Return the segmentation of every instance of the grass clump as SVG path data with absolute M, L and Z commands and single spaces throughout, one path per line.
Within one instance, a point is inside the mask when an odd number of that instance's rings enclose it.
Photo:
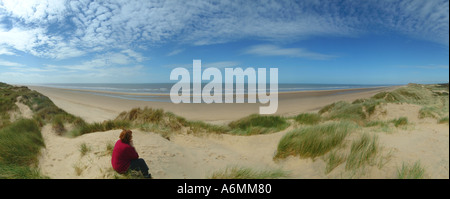
M 126 121 L 118 120 L 105 120 L 107 121 L 90 123 L 81 122 L 77 124 L 74 125 L 76 125 L 74 130 L 72 130 L 72 136 L 78 136 L 89 133 L 95 132 L 106 131 L 116 129 L 123 129 L 128 128 L 131 126 L 130 122 Z
M 354 126 L 347 122 L 334 122 L 297 129 L 292 131 L 283 136 L 278 145 L 277 152 L 274 158 L 285 158 L 292 155 L 298 155 L 303 158 L 314 158 L 323 155 L 337 146 L 341 144 L 345 137 L 347 136 Z
M 58 116 L 53 119 L 52 126 L 53 130 L 59 135 L 61 135 L 66 132 L 65 125 L 64 127 L 64 122 L 62 117 Z
M 447 117 L 444 117 L 438 120 L 439 125 L 440 124 L 444 124 L 445 123 L 449 124 L 449 116 L 445 116 Z
M 413 166 L 403 163 L 401 168 L 397 170 L 397 178 L 400 179 L 423 179 L 425 174 L 425 169 L 421 165 L 419 161 L 416 161 Z
M 439 118 L 439 111 L 437 107 L 431 106 L 425 106 L 419 110 L 419 118 L 421 119 L 428 118 L 432 118 L 436 119 Z
M 312 125 L 317 124 L 321 121 L 321 116 L 319 114 L 315 113 L 303 113 L 294 117 L 294 120 L 299 123 L 302 124 Z
M 276 116 L 264 116 L 256 114 L 251 115 L 232 122 L 227 126 L 232 130 L 229 133 L 237 135 L 249 135 L 264 134 L 276 132 L 286 129 L 289 125 L 289 124 L 284 117 Z
M 39 127 L 35 121 L 31 119 L 21 119 L 0 130 L 0 178 L 43 178 L 36 167 L 38 160 L 38 155 L 41 148 L 45 146 Z
M 346 168 L 346 170 L 356 169 L 367 164 L 370 164 L 374 162 L 374 159 L 378 151 L 379 151 L 378 140 L 377 136 L 370 136 L 367 134 L 363 134 L 360 139 L 356 140 L 352 142 L 350 154 L 348 155 L 345 168 Z
M 188 132 L 194 133 L 207 132 L 224 133 L 229 130 L 226 127 L 209 124 L 201 121 L 189 121 L 182 117 L 176 115 L 170 112 L 165 112 L 161 109 L 154 109 L 146 107 L 142 109 L 140 108 L 135 108 L 127 112 L 123 112 L 116 117 L 115 121 L 123 121 L 130 122 L 130 124 L 139 128 L 143 130 L 159 133 L 165 137 L 169 137 L 173 132 L 177 132 L 184 128 L 188 128 Z
M 326 174 L 330 173 L 332 170 L 344 162 L 345 162 L 345 157 L 339 154 L 335 151 L 331 151 L 325 159 L 326 163 L 327 163 L 325 173 Z
M 391 121 L 394 125 L 396 127 L 404 126 L 408 124 L 408 120 L 407 117 L 401 117 L 396 119 L 395 119 Z
M 368 99 L 359 99 L 351 103 L 346 102 L 342 101 L 337 102 L 324 107 L 319 112 L 324 118 L 326 120 L 339 120 L 344 121 L 342 120 L 352 121 L 360 125 L 364 125 L 368 121 L 370 117 L 375 111 L 377 106 L 382 103 L 382 100 Z
M 80 145 L 80 149 L 79 149 L 81 156 L 83 156 L 90 152 L 91 151 L 91 147 L 86 144 L 87 143 L 83 143 L 81 144 Z
M 288 173 L 284 171 L 279 169 L 269 170 L 260 171 L 256 171 L 250 168 L 240 167 L 235 166 L 231 167 L 227 167 L 224 171 L 218 171 L 213 173 L 209 178 L 212 179 L 272 179 L 283 178 L 288 176 Z
M 374 99 L 381 99 L 391 103 L 400 103 L 421 104 L 429 104 L 433 102 L 434 101 L 433 96 L 433 92 L 428 88 L 422 85 L 414 84 L 408 84 L 408 86 L 399 88 L 391 92 L 382 92 L 377 94 L 372 97 Z

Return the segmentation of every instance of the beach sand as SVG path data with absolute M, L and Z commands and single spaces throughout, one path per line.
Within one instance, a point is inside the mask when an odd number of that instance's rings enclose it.
M 141 158 L 145 159 L 154 178 L 160 179 L 175 178 L 208 178 L 213 172 L 222 170 L 230 166 L 248 167 L 256 170 L 279 169 L 289 172 L 288 178 L 321 178 L 396 178 L 397 171 L 404 163 L 411 164 L 419 161 L 426 171 L 425 178 L 449 178 L 449 133 L 448 124 L 437 124 L 435 119 L 418 119 L 419 106 L 407 104 L 389 104 L 380 108 L 381 114 L 375 114 L 376 119 L 388 120 L 406 116 L 413 124 L 403 128 L 397 128 L 388 133 L 374 131 L 369 133 L 377 135 L 381 146 L 380 159 L 382 163 L 368 166 L 359 173 L 346 172 L 342 164 L 329 173 L 325 173 L 326 163 L 323 158 L 307 159 L 292 156 L 285 159 L 273 161 L 279 140 L 296 126 L 272 134 L 248 136 L 222 135 L 215 134 L 207 135 L 177 134 L 171 137 L 170 141 L 157 134 L 132 128 L 135 146 Z M 59 107 L 70 113 L 81 117 L 89 122 L 97 122 L 114 118 L 121 112 L 136 107 L 162 108 L 191 120 L 201 120 L 213 123 L 224 123 L 258 112 L 259 104 L 175 104 L 163 102 L 151 102 L 127 100 L 62 89 L 30 86 L 30 88 L 47 96 Z M 121 130 L 114 130 L 86 134 L 73 138 L 59 136 L 54 133 L 50 124 L 41 129 L 47 147 L 42 150 L 39 166 L 43 174 L 52 178 L 112 178 L 116 175 L 111 166 L 111 157 L 106 151 L 106 145 L 115 145 Z M 381 91 L 392 91 L 395 87 L 384 88 L 332 91 L 310 91 L 280 94 L 277 114 L 286 116 L 295 115 L 302 112 L 315 112 L 324 106 L 340 100 L 351 101 L 361 98 L 368 98 Z M 80 144 L 86 144 L 90 150 L 85 155 L 81 155 Z M 351 141 L 360 135 L 354 133 L 346 139 L 346 145 L 351 145 Z
M 78 90 L 33 86 L 28 86 L 30 89 L 35 90 L 50 98 L 57 106 L 74 115 L 79 116 L 88 122 L 100 122 L 109 119 L 114 119 L 117 115 L 123 111 L 128 111 L 133 108 L 140 107 L 162 108 L 166 111 L 172 112 L 189 120 L 200 120 L 210 122 L 225 122 L 235 120 L 255 113 L 259 113 L 259 107 L 268 105 L 259 103 L 251 104 L 247 103 L 239 104 L 235 103 L 231 104 L 220 104 L 216 103 L 210 104 L 175 104 L 170 102 L 142 101 L 132 100 L 117 98 L 101 95 L 103 92 L 89 92 Z M 349 89 L 326 91 L 304 91 L 284 93 L 279 93 L 277 115 L 289 116 L 298 114 L 304 112 L 312 112 L 317 111 L 322 107 L 331 103 L 342 100 L 350 102 L 357 99 L 370 97 L 381 91 L 389 91 L 398 87 L 381 87 L 379 88 Z

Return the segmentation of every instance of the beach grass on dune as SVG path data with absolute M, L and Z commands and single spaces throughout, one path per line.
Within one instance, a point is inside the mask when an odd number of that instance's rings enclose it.
M 302 113 L 294 117 L 294 120 L 300 124 L 312 125 L 317 124 L 321 121 L 321 116 L 319 114 L 315 113 Z
M 425 174 L 425 170 L 423 166 L 421 164 L 419 160 L 412 165 L 407 164 L 403 163 L 401 167 L 397 171 L 397 178 L 400 179 L 423 179 Z
M 379 151 L 378 137 L 375 135 L 371 136 L 367 134 L 361 134 L 363 135 L 359 139 L 355 140 L 352 142 L 350 154 L 348 155 L 345 168 L 346 168 L 346 170 L 356 169 L 361 167 L 367 164 L 373 164 L 375 159 L 376 155 Z
M 126 111 L 119 114 L 114 121 L 120 121 L 129 122 L 131 126 L 137 127 L 142 130 L 149 131 L 161 134 L 165 138 L 169 139 L 170 135 L 181 130 L 181 129 L 186 128 L 188 133 L 224 133 L 228 131 L 229 127 L 210 124 L 208 124 L 202 121 L 191 121 L 184 118 L 176 115 L 170 112 L 166 112 L 161 109 L 155 109 L 146 107 L 144 108 L 135 108 L 129 111 Z
M 337 102 L 326 106 L 321 109 L 318 113 L 326 120 L 339 120 L 343 121 L 345 120 L 354 122 L 360 125 L 364 125 L 368 121 L 370 117 L 375 111 L 377 106 L 382 103 L 382 100 L 370 99 L 359 99 L 350 103 L 342 101 Z
M 264 134 L 276 132 L 286 129 L 290 125 L 285 118 L 280 116 L 267 116 L 256 114 L 251 115 L 231 122 L 227 126 L 232 130 L 228 133 L 238 135 L 249 135 Z
M 284 136 L 283 136 L 278 145 L 276 154 L 274 158 L 284 158 L 292 155 L 295 156 L 299 156 L 303 158 L 314 158 L 323 155 L 341 144 L 344 139 L 351 131 L 355 125 L 348 122 L 331 122 L 328 123 L 305 127 L 296 129 L 289 132 Z
M 445 123 L 449 124 L 449 116 L 445 116 L 447 117 L 440 118 L 438 121 L 439 124 L 444 124 Z
M 33 119 L 21 119 L 14 122 L 10 125 L 0 130 L 0 178 L 42 178 L 39 172 L 36 168 L 38 161 L 38 155 L 41 148 L 45 146 L 38 124 Z
M 400 117 L 396 119 L 393 119 L 391 122 L 395 125 L 393 126 L 398 127 L 403 126 L 408 124 L 408 118 L 406 117 Z
M 130 127 L 131 126 L 130 122 L 126 121 L 118 120 L 106 120 L 102 122 L 97 122 L 91 123 L 81 122 L 75 126 L 75 128 L 71 131 L 71 135 L 73 136 L 77 136 L 89 133 L 96 132 L 106 131 L 116 129 L 125 129 Z
M 327 174 L 331 172 L 334 169 L 341 164 L 345 162 L 346 158 L 346 157 L 341 154 L 340 154 L 335 151 L 331 151 L 327 156 L 325 159 L 326 163 L 327 163 L 325 171 L 325 174 Z
M 232 167 L 228 167 L 221 171 L 217 171 L 215 172 L 209 177 L 207 178 L 214 179 L 271 179 L 284 178 L 289 176 L 288 172 L 284 171 L 280 169 L 257 170 L 251 168 L 234 166 Z

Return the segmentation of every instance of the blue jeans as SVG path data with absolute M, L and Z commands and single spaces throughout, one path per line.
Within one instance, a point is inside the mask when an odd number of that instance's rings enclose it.
M 149 169 L 145 161 L 141 158 L 137 159 L 131 160 L 130 167 L 129 165 L 129 170 L 140 171 L 143 175 L 145 177 L 149 177 L 151 176 L 148 171 Z

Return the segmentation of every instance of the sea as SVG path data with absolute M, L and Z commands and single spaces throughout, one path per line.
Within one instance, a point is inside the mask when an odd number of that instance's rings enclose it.
M 126 99 L 146 101 L 161 101 L 166 102 L 171 100 L 168 97 L 172 87 L 175 83 L 134 83 L 132 84 L 128 83 L 124 84 L 114 83 L 60 83 L 58 84 L 40 84 L 39 86 L 68 89 L 73 89 L 72 92 L 88 92 L 93 94 Z M 382 87 L 385 86 L 393 86 L 391 85 L 357 84 L 308 84 L 300 83 L 296 84 L 278 83 L 278 92 L 312 91 L 349 89 Z M 241 93 L 239 92 L 248 93 L 248 86 L 246 83 L 243 90 L 233 87 L 233 92 Z M 270 85 L 266 85 L 266 92 L 269 93 Z M 223 84 L 222 92 L 227 91 Z M 202 89 L 206 84 L 207 83 L 202 83 Z M 189 93 L 193 93 L 191 89 Z

